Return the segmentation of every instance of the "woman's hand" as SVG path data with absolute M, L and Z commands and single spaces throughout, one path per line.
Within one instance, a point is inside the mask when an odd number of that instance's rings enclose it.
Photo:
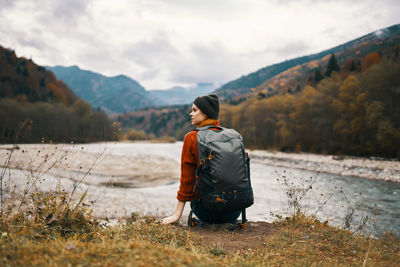
M 178 222 L 182 215 L 184 208 L 186 202 L 182 201 L 178 201 L 176 208 L 176 209 L 173 215 L 165 218 L 162 221 L 163 224 L 170 224 Z
M 167 217 L 162 220 L 162 224 L 170 224 L 175 223 L 179 221 L 180 217 L 174 214 L 174 215 Z

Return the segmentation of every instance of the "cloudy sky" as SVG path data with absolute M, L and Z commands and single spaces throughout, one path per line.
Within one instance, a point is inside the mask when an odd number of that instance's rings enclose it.
M 18 56 L 30 57 L 39 65 L 77 65 L 81 68 L 94 71 L 109 76 L 124 74 L 138 81 L 147 89 L 163 89 L 177 85 L 188 85 L 198 82 L 227 82 L 266 66 L 296 57 L 318 52 L 343 43 L 388 26 L 400 23 L 400 0 L 394 0 L 236 0 L 38 0 L 0 0 L 0 45 L 14 49 Z

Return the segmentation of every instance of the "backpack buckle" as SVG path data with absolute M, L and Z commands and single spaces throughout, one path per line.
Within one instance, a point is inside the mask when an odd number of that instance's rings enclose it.
M 197 225 L 195 221 L 192 216 L 193 216 L 193 211 L 190 211 L 188 218 L 188 225 L 189 227 L 193 227 Z
M 208 160 L 213 160 L 211 159 L 215 157 L 215 154 L 212 153 L 212 150 L 210 150 L 208 158 Z
M 247 228 L 247 225 L 244 223 L 239 223 L 237 224 L 238 228 L 238 229 L 242 230 Z

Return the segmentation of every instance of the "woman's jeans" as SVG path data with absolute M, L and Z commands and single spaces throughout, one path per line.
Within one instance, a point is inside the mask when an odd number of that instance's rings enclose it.
M 241 211 L 232 212 L 228 213 L 213 213 L 205 209 L 200 201 L 196 208 L 195 210 L 195 208 L 197 200 L 193 200 L 192 202 L 191 200 L 191 208 L 196 216 L 202 221 L 206 223 L 212 224 L 231 223 L 235 223 L 237 219 L 240 215 Z

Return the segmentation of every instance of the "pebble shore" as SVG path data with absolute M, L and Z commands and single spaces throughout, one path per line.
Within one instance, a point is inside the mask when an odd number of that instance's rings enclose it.
M 260 150 L 249 151 L 252 162 L 282 167 L 286 167 L 334 174 L 344 176 L 350 176 L 368 179 L 390 181 L 400 183 L 400 160 L 393 160 L 344 156 L 322 155 L 303 153 L 291 153 L 275 152 Z

